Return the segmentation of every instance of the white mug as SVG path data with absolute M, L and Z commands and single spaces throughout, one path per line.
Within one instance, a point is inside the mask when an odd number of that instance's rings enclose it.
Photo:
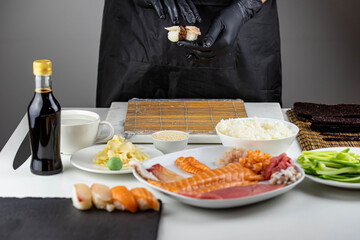
M 114 134 L 114 129 L 110 122 L 104 121 L 100 121 L 100 116 L 94 112 L 82 110 L 61 110 L 61 138 L 60 147 L 61 153 L 66 154 L 71 154 L 81 149 L 92 145 L 96 143 L 106 142 L 112 138 Z M 110 130 L 108 135 L 97 140 L 97 136 L 101 125 L 107 126 Z

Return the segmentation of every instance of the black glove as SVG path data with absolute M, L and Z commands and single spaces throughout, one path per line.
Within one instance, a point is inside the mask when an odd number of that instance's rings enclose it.
M 214 19 L 202 43 L 189 42 L 185 41 L 179 41 L 177 44 L 188 49 L 192 52 L 186 56 L 188 59 L 202 62 L 208 62 L 216 59 L 227 52 L 233 45 L 241 28 L 244 24 L 247 21 L 251 18 L 261 9 L 262 5 L 261 0 L 236 0 L 233 4 L 222 10 L 217 18 Z
M 175 24 L 179 24 L 179 17 L 177 7 L 178 6 L 180 10 L 182 16 L 188 23 L 192 24 L 197 23 L 195 22 L 201 23 L 201 18 L 192 0 L 163 0 L 164 3 L 167 9 L 170 16 L 171 21 Z M 163 7 L 161 0 L 137 0 L 139 3 L 139 1 L 144 3 L 148 6 L 152 6 L 154 8 L 161 19 L 165 19 L 165 15 Z

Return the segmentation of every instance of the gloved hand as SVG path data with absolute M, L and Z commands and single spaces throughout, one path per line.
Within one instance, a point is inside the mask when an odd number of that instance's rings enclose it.
M 247 21 L 255 15 L 262 7 L 262 0 L 236 0 L 233 4 L 222 10 L 218 16 L 213 21 L 204 39 L 202 44 L 193 42 L 181 41 L 177 42 L 178 46 L 185 47 L 192 52 L 186 56 L 188 59 L 202 62 L 208 62 L 216 59 L 227 52 L 233 45 L 241 28 L 244 24 Z
M 197 23 L 195 22 L 201 23 L 201 18 L 192 0 L 163 0 L 164 3 L 167 9 L 170 16 L 170 18 L 173 24 L 178 25 L 179 23 L 179 16 L 177 6 L 179 7 L 182 16 L 188 23 L 192 24 Z M 139 1 L 148 6 L 152 6 L 154 8 L 161 19 L 165 19 L 165 15 L 163 7 L 161 0 L 137 0 L 138 3 Z

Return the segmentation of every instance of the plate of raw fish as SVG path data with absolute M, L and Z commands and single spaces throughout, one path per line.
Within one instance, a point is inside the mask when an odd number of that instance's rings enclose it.
M 176 152 L 162 156 L 156 157 L 141 163 L 136 161 L 131 161 L 130 164 L 133 168 L 133 174 L 138 180 L 146 185 L 163 193 L 183 203 L 199 207 L 210 208 L 225 208 L 241 206 L 258 202 L 283 194 L 292 189 L 303 180 L 305 175 L 303 170 L 295 165 L 293 160 L 284 153 L 278 156 L 272 156 L 259 150 L 253 151 L 237 148 L 227 148 L 223 146 L 213 146 L 192 149 Z

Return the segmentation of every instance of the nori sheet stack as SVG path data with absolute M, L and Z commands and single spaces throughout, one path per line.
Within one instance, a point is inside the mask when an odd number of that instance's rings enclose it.
M 296 116 L 299 120 L 307 122 L 311 122 L 311 129 L 315 131 L 321 132 L 340 133 L 360 133 L 360 104 L 336 104 L 332 105 L 301 102 L 295 102 L 294 105 L 294 112 Z

